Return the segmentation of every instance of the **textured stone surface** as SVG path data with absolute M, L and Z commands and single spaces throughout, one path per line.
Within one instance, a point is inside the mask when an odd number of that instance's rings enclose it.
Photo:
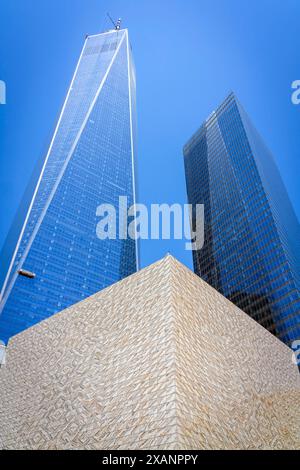
M 24 449 L 129 449 L 152 449 L 271 448 L 300 448 L 300 377 L 297 369 L 292 363 L 291 350 L 173 258 L 169 256 L 157 263 L 12 338 L 8 348 L 6 365 L 0 369 L 0 447 Z

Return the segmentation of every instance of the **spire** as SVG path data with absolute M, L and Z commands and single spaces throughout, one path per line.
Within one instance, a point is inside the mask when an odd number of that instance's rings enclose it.
M 109 18 L 113 25 L 115 29 L 115 30 L 119 31 L 121 27 L 121 21 L 122 21 L 120 17 L 117 21 L 116 23 L 112 18 L 108 12 L 107 14 L 108 18 Z
M 116 26 L 115 25 L 116 30 L 120 30 L 121 26 L 121 21 L 122 21 L 120 17 L 117 21 Z

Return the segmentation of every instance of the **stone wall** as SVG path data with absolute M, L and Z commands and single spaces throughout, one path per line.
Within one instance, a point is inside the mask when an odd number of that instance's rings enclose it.
M 291 350 L 172 257 L 168 256 L 162 260 L 27 330 L 11 339 L 7 352 L 6 365 L 0 369 L 0 448 L 11 449 L 129 449 L 300 448 L 300 377 L 297 368 L 293 365 Z

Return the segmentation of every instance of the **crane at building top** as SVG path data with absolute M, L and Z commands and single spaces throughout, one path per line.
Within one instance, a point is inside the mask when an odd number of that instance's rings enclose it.
M 112 18 L 108 12 L 107 14 L 108 18 L 109 18 L 113 25 L 115 29 L 115 30 L 119 31 L 121 27 L 121 21 L 122 21 L 120 17 L 116 22 L 112 19 Z

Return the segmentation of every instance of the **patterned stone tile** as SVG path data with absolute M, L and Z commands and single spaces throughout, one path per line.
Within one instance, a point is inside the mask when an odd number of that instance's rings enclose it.
M 172 257 L 168 256 L 162 260 L 12 338 L 8 348 L 6 365 L 0 369 L 0 447 L 7 449 L 251 449 L 283 449 L 300 447 L 300 377 L 297 369 L 292 363 L 290 349 Z

